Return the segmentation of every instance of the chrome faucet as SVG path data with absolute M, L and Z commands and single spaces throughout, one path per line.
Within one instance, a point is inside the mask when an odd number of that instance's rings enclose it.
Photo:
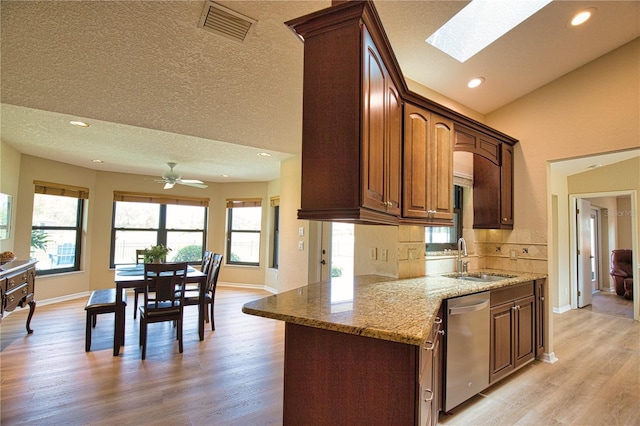
M 467 252 L 466 241 L 461 237 L 458 241 L 457 265 L 457 271 L 458 273 L 463 272 L 467 272 L 467 266 L 468 262 L 464 262 L 464 265 L 462 260 L 462 256 L 466 257 L 468 256 Z

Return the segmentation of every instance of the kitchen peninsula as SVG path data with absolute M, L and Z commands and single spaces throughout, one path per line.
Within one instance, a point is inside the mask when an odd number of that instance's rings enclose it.
M 318 424 L 373 424 L 417 424 L 420 416 L 422 398 L 419 383 L 425 371 L 420 350 L 432 345 L 434 325 L 441 325 L 443 300 L 483 291 L 496 291 L 541 283 L 543 289 L 545 275 L 539 274 L 499 271 L 481 271 L 487 274 L 499 275 L 503 278 L 497 281 L 479 282 L 440 276 L 399 279 L 370 275 L 316 283 L 246 304 L 243 308 L 244 313 L 285 321 L 284 402 L 284 424 L 301 424 L 312 418 Z M 442 384 L 435 378 L 429 401 L 440 396 Z M 440 406 L 434 408 L 435 418 Z

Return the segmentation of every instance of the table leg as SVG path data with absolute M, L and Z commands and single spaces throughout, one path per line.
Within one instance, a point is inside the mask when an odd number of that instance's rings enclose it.
M 29 311 L 28 317 L 26 323 L 26 329 L 28 334 L 32 334 L 34 330 L 30 328 L 30 323 L 34 313 L 36 305 L 36 301 L 34 300 L 30 300 L 32 301 L 28 302 L 30 310 Z
M 120 347 L 124 341 L 124 331 L 125 311 L 125 307 L 122 296 L 123 292 L 122 289 L 117 287 L 116 296 L 116 306 L 114 324 L 114 337 L 113 352 L 113 356 L 118 356 L 120 351 Z
M 198 325 L 199 339 L 200 341 L 204 340 L 204 335 L 205 313 L 206 306 L 205 302 L 206 282 L 200 282 L 199 303 Z

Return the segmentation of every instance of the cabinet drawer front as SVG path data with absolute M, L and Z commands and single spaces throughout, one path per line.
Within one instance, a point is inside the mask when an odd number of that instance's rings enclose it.
M 28 272 L 26 271 L 15 275 L 9 276 L 6 281 L 6 292 L 8 293 L 12 291 L 14 289 L 27 282 L 28 278 Z
M 29 286 L 25 283 L 20 287 L 16 288 L 9 292 L 4 296 L 5 302 L 5 311 L 11 311 L 15 309 L 19 305 L 20 301 L 33 292 L 29 290 Z
M 533 282 L 525 282 L 527 283 L 520 284 L 491 291 L 490 302 L 492 307 L 505 303 L 511 302 L 521 298 L 533 295 Z

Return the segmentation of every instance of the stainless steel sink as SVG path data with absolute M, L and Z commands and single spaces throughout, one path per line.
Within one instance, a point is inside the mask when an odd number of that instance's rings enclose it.
M 444 277 L 470 281 L 481 282 L 490 282 L 503 280 L 516 277 L 514 275 L 500 274 L 469 273 L 455 273 L 443 275 Z

